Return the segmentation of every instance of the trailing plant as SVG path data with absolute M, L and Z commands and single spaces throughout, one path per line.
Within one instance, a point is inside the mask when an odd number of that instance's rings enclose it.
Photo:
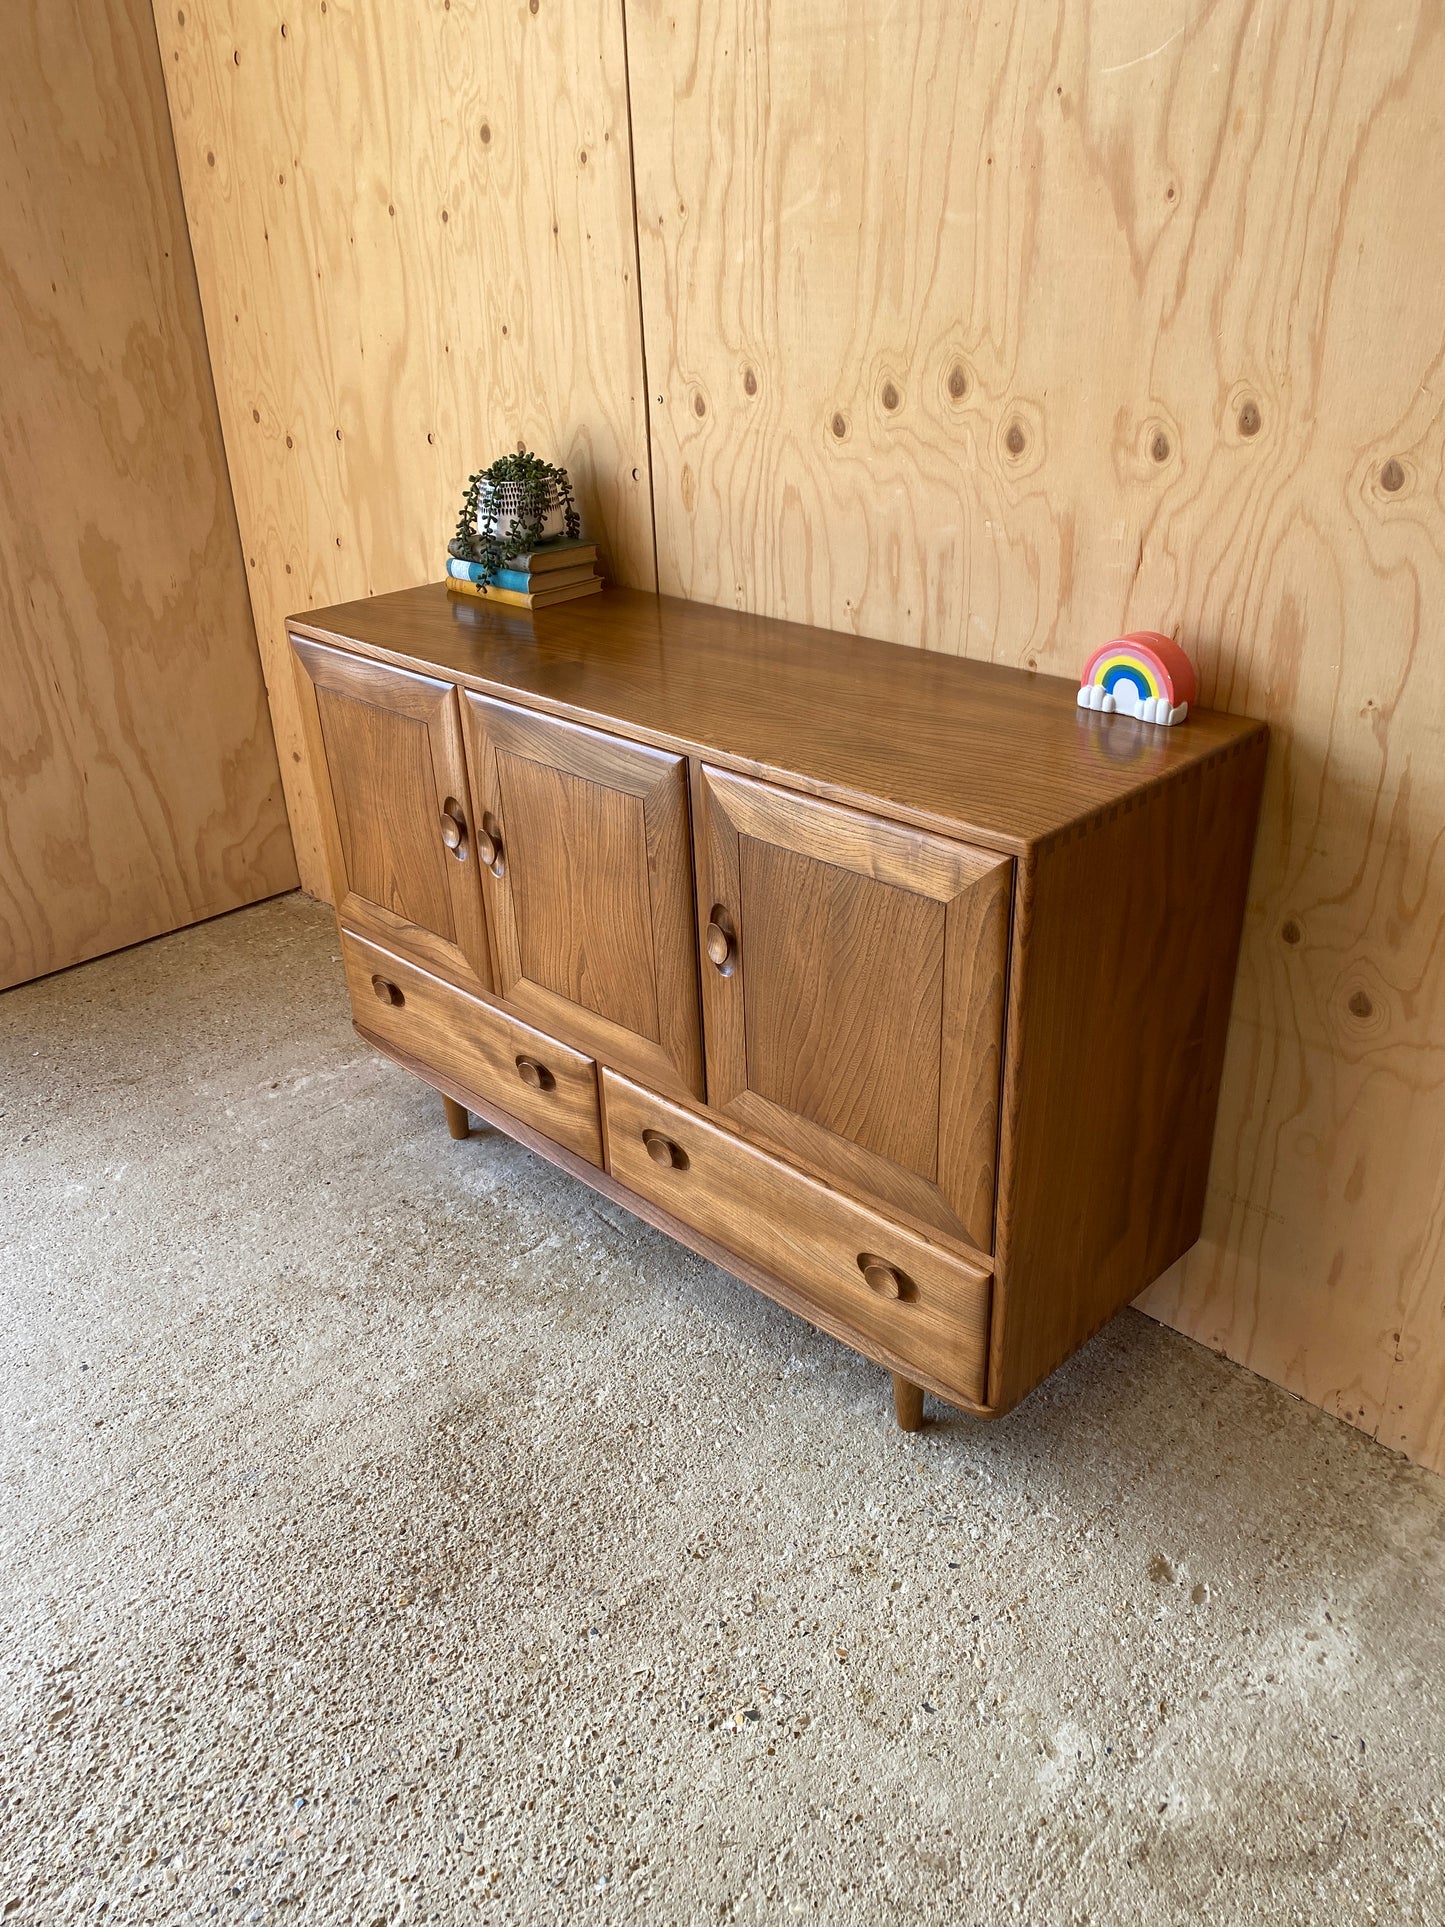
M 534 549 L 543 539 L 544 525 L 553 510 L 562 510 L 567 538 L 576 540 L 581 530 L 567 469 L 544 462 L 524 447 L 502 457 L 470 477 L 449 553 L 458 559 L 481 564 L 488 583 L 513 559 Z M 507 518 L 514 518 L 505 539 L 497 532 Z

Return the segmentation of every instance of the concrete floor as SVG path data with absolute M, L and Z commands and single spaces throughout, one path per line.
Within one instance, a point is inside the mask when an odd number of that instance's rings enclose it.
M 365 1050 L 350 1030 L 329 914 L 290 897 L 0 996 L 0 1292 L 3 1296 L 3 1559 L 0 1563 L 0 1918 L 8 1922 L 761 1921 L 1442 1922 L 1445 1483 L 1132 1312 L 996 1428 L 946 1415 L 916 1438 L 893 1429 L 885 1376 L 495 1134 L 452 1143 L 433 1094 Z

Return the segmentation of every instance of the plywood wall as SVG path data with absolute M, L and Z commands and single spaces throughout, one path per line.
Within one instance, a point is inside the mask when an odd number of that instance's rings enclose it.
M 327 886 L 283 631 L 288 612 L 437 578 L 468 473 L 521 441 L 570 468 L 587 530 L 598 538 L 617 580 L 655 585 L 620 0 L 435 0 L 401 7 L 384 0 L 157 0 L 155 10 L 240 522 L 303 881 L 320 895 Z
M 1275 739 L 1203 1244 L 1146 1301 L 1161 1316 L 1425 1461 L 1445 1466 L 1445 852 L 1445 654 L 1438 631 L 1445 600 L 1445 310 L 1445 17 L 1425 0 L 1120 0 L 1120 4 L 861 0 L 626 0 L 547 0 L 442 0 L 391 10 L 377 0 L 157 0 L 157 14 L 250 574 L 307 881 L 323 887 L 281 644 L 287 609 L 432 576 L 465 472 L 519 436 L 570 464 L 622 580 L 653 582 L 647 410 L 660 587 L 672 592 L 1072 675 L 1089 644 L 1129 624 L 1177 628 L 1197 654 L 1207 702 L 1271 720 Z M 637 225 L 627 149 L 630 71 Z
M 296 876 L 254 638 L 150 11 L 146 0 L 10 0 L 0 11 L 0 795 L 0 988 L 294 885 Z
M 662 589 L 1071 675 L 1090 644 L 1131 625 L 1179 630 L 1197 656 L 1207 703 L 1270 719 L 1276 735 L 1203 1242 L 1146 1300 L 1157 1314 L 1422 1459 L 1445 1466 L 1445 470 L 1445 15 L 1427 0 L 981 5 L 810 0 L 783 9 L 752 0 L 629 0 L 630 61 L 638 98 L 636 167 Z

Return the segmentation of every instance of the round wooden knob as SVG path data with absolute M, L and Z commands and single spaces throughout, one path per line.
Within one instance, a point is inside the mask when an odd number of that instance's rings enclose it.
M 518 1074 L 522 1081 L 532 1089 L 542 1092 L 550 1091 L 555 1088 L 555 1076 L 545 1065 L 534 1059 L 524 1056 L 520 1056 L 515 1059 Z
M 688 1168 L 689 1160 L 683 1148 L 661 1133 L 648 1128 L 642 1132 L 642 1140 L 650 1158 L 661 1167 L 681 1170 Z
M 455 852 L 460 849 L 464 836 L 464 823 L 450 812 L 443 812 L 441 819 L 441 833 L 444 844 L 450 851 Z
M 729 963 L 733 955 L 732 941 L 728 934 L 715 920 L 707 925 L 705 935 L 705 947 L 707 955 L 714 966 L 721 970 Z
M 405 1002 L 403 993 L 398 985 L 378 974 L 374 974 L 370 980 L 375 994 L 380 1001 L 393 1007 L 402 1007 Z
M 881 1297 L 894 1300 L 902 1299 L 906 1295 L 909 1283 L 905 1275 L 882 1259 L 870 1253 L 865 1252 L 858 1255 L 857 1263 L 869 1288 Z
M 486 830 L 485 826 L 477 830 L 476 843 L 478 854 L 482 863 L 488 867 L 494 866 L 500 855 L 500 840 Z

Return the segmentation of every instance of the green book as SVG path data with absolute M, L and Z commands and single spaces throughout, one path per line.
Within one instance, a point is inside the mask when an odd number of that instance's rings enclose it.
M 596 560 L 596 545 L 581 538 L 574 540 L 558 536 L 548 540 L 529 553 L 510 558 L 503 566 L 507 572 L 517 574 L 535 574 L 563 568 L 590 564 Z M 482 565 L 457 554 L 461 544 L 454 539 L 448 546 L 448 554 L 458 566 L 447 571 L 459 579 L 481 580 Z
M 510 570 L 534 575 L 550 570 L 589 564 L 595 561 L 597 552 L 594 544 L 584 539 L 570 540 L 563 538 L 556 538 L 525 554 L 510 558 L 506 566 Z

